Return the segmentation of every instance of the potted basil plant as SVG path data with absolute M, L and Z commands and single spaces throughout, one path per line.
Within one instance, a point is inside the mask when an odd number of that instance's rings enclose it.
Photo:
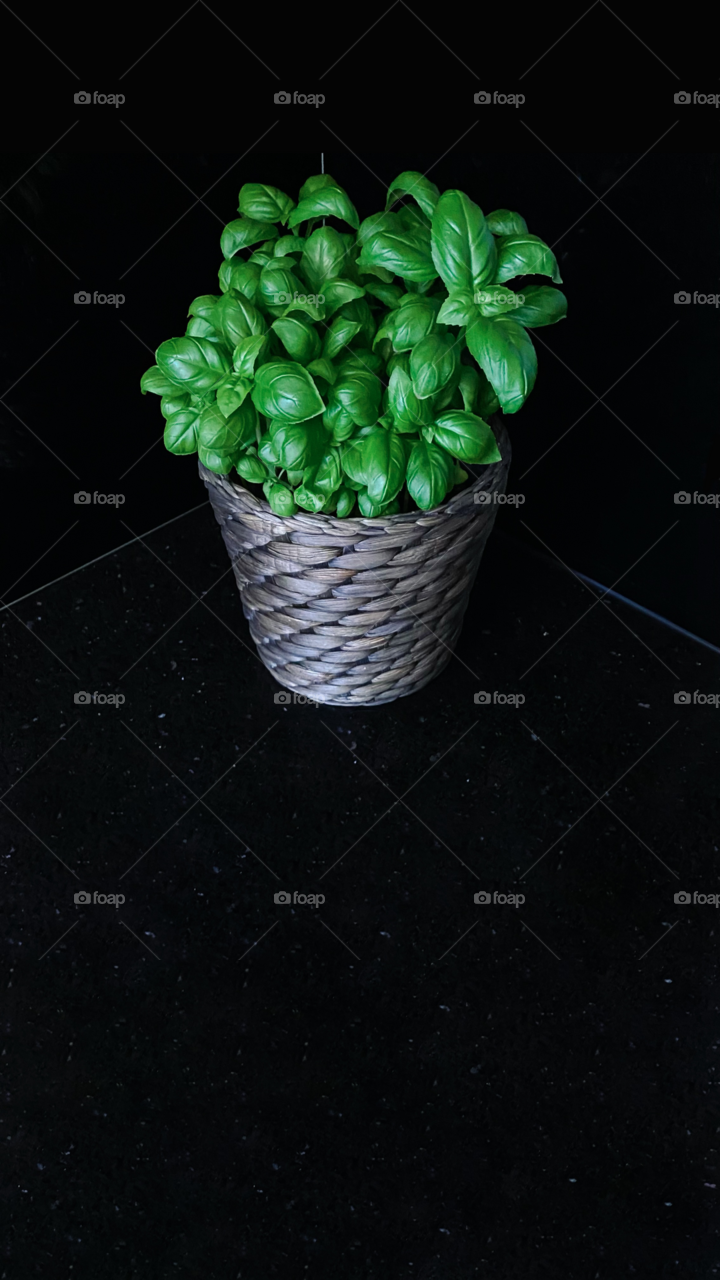
M 165 447 L 174 454 L 198 454 L 199 468 L 223 534 L 260 658 L 282 686 L 334 705 L 382 703 L 422 688 L 450 658 L 510 465 L 510 445 L 503 418 L 520 410 L 535 384 L 538 358 L 528 330 L 564 319 L 567 307 L 556 257 L 519 214 L 502 208 L 487 215 L 462 190 L 441 191 L 421 173 L 408 171 L 389 185 L 385 209 L 362 220 L 345 190 L 327 173 L 308 178 L 295 201 L 276 187 L 248 182 L 240 189 L 238 215 L 222 232 L 219 293 L 199 295 L 190 305 L 185 335 L 162 342 L 140 388 L 161 395 Z M 509 281 L 537 276 L 551 280 L 512 288 Z

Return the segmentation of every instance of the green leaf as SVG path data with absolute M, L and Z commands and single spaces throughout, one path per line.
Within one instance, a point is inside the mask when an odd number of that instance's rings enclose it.
M 393 284 L 386 284 L 379 282 L 370 281 L 365 284 L 365 292 L 378 299 L 388 308 L 393 309 L 399 306 L 403 297 L 405 296 L 404 291 L 400 286 Z
M 347 352 L 341 359 L 337 367 L 337 373 L 343 373 L 352 369 L 361 369 L 380 377 L 384 372 L 384 362 L 379 355 L 365 348 L 357 348 Z
M 223 381 L 217 389 L 217 404 L 221 413 L 227 418 L 242 404 L 250 390 L 252 384 L 250 378 L 237 373 L 230 373 Z
M 192 316 L 188 323 L 185 332 L 186 336 L 208 338 L 212 341 L 216 341 L 222 337 L 212 324 L 208 320 L 203 317 L 197 316 Z
M 256 454 L 248 452 L 240 456 L 235 463 L 235 467 L 239 475 L 244 479 L 250 483 L 263 483 L 268 477 L 268 468 Z
M 373 502 L 366 489 L 361 489 L 357 495 L 358 506 L 362 515 L 367 518 L 375 518 L 381 514 L 382 507 L 380 503 Z
M 476 310 L 475 295 L 471 289 L 458 289 L 451 292 L 441 307 L 437 317 L 437 322 L 449 325 L 465 326 L 475 318 Z
M 462 289 L 474 291 L 495 277 L 496 257 L 497 252 L 494 239 L 487 225 L 481 209 L 460 190 L 448 190 L 441 195 L 433 215 L 431 243 L 433 262 L 449 292 Z
M 494 316 L 516 312 L 521 303 L 521 295 L 516 293 L 506 285 L 498 284 L 485 286 L 476 292 L 475 301 L 480 314 L 486 316 Z
M 240 260 L 225 260 L 220 267 L 218 274 L 221 290 L 226 293 L 233 289 L 247 298 L 254 303 L 258 293 L 261 268 L 257 263 Z
M 324 509 L 328 495 L 319 491 L 304 481 L 293 493 L 294 501 L 303 509 L 316 513 Z
M 293 200 L 284 193 L 275 187 L 261 184 L 247 183 L 240 189 L 238 211 L 242 214 L 261 223 L 271 223 L 280 222 L 285 223 L 290 212 L 294 206 Z
M 280 465 L 279 458 L 272 436 L 268 433 L 262 439 L 257 449 L 259 457 L 270 467 L 275 467 Z
M 360 227 L 357 211 L 344 190 L 339 185 L 320 187 L 302 198 L 290 215 L 287 225 L 291 228 L 311 218 L 333 216 L 347 223 L 356 230 Z
M 271 361 L 258 369 L 251 394 L 253 402 L 258 411 L 270 418 L 297 423 L 305 421 L 323 412 L 325 405 L 311 376 L 299 363 L 288 361 Z
M 331 316 L 343 305 L 353 300 L 362 298 L 365 292 L 364 287 L 346 279 L 338 278 L 327 281 L 323 284 L 321 292 L 324 299 L 325 313 L 326 319 Z
M 337 491 L 337 497 L 336 514 L 339 519 L 347 518 L 350 514 L 355 504 L 356 499 L 355 494 L 352 490 L 343 486 Z
M 301 281 L 283 259 L 273 259 L 262 269 L 259 286 L 259 297 L 272 314 L 280 315 L 285 307 L 294 301 L 296 295 L 305 296 L 304 288 Z
M 163 417 L 167 419 L 175 413 L 191 407 L 191 398 L 189 394 L 180 392 L 177 388 L 171 393 L 163 396 L 160 403 L 160 410 Z
M 347 252 L 345 243 L 338 231 L 328 225 L 317 229 L 307 238 L 301 260 L 300 267 L 313 292 L 320 293 L 325 282 L 342 276 Z
M 440 194 L 438 187 L 419 172 L 413 171 L 404 171 L 389 186 L 386 201 L 386 210 L 389 210 L 394 203 L 403 196 L 412 196 L 426 215 L 431 218 L 438 201 Z
M 480 375 L 474 367 L 467 365 L 461 365 L 459 381 L 459 387 L 462 397 L 465 411 L 472 413 L 474 409 L 478 395 L 480 383 Z
M 533 274 L 542 274 L 550 276 L 555 283 L 562 283 L 557 261 L 550 247 L 538 237 L 526 232 L 503 236 L 498 241 L 497 269 L 494 278 L 495 283 L 502 283 L 518 275 Z
M 190 305 L 187 316 L 201 317 L 208 320 L 212 319 L 210 314 L 219 299 L 219 295 L 200 295 L 194 299 Z
M 198 446 L 235 460 L 242 448 L 255 438 L 254 421 L 248 414 L 239 409 L 226 418 L 217 406 L 209 405 L 199 416 L 197 424 L 197 434 Z
M 230 222 L 223 230 L 220 241 L 222 254 L 225 259 L 230 259 L 238 250 L 260 242 L 277 237 L 279 233 L 276 227 L 270 222 L 262 222 L 245 217 L 241 217 Z
M 376 320 L 365 298 L 356 298 L 343 304 L 339 315 L 353 322 L 357 322 L 361 325 L 358 336 L 367 348 L 372 344 L 376 330 Z
M 504 413 L 515 413 L 520 409 L 533 387 L 537 372 L 537 356 L 531 340 L 522 326 L 511 317 L 503 316 L 493 319 L 479 316 L 466 332 L 469 349 L 490 382 Z
M 265 319 L 249 299 L 240 294 L 228 292 L 223 295 L 216 305 L 213 315 L 213 321 L 224 337 L 231 349 L 235 349 L 238 343 L 244 338 L 256 335 L 264 335 L 268 329 Z
M 178 383 L 170 378 L 156 365 L 147 370 L 142 376 L 140 382 L 141 391 L 144 396 L 148 391 L 161 396 L 170 395 L 177 392 Z
M 261 334 L 255 334 L 240 339 L 233 351 L 233 366 L 235 373 L 247 378 L 252 378 L 257 360 L 266 347 L 267 343 L 267 337 Z
M 342 484 L 342 469 L 339 451 L 332 447 L 324 455 L 315 472 L 312 482 L 313 487 L 326 495 L 330 494 L 337 490 Z
M 334 365 L 328 359 L 321 357 L 310 362 L 307 366 L 308 372 L 314 377 L 321 377 L 331 385 L 335 382 L 337 375 L 337 371 Z
M 303 365 L 318 358 L 321 348 L 321 340 L 316 330 L 309 324 L 295 317 L 276 318 L 270 328 L 277 333 L 291 359 Z
M 338 444 L 350 438 L 355 431 L 356 425 L 353 418 L 345 409 L 341 403 L 337 402 L 326 409 L 323 415 L 323 425 L 331 434 L 333 444 Z
M 281 422 L 272 424 L 271 429 L 272 442 L 280 464 L 286 470 L 297 470 L 318 465 L 327 447 L 327 435 L 319 424 L 306 422 Z
M 410 354 L 410 373 L 414 392 L 418 400 L 426 399 L 440 391 L 452 378 L 459 363 L 459 349 L 455 339 L 449 335 L 431 334 L 415 345 Z
M 339 185 L 331 175 L 325 173 L 308 178 L 300 190 L 298 199 L 300 203 L 319 190 L 326 187 L 337 188 Z
M 479 417 L 468 412 L 450 410 L 437 417 L 433 429 L 433 441 L 445 449 L 452 457 L 468 463 L 484 464 L 501 461 L 501 456 L 491 427 Z
M 310 299 L 314 299 L 316 295 L 300 294 L 298 298 L 294 298 L 290 303 L 288 303 L 280 313 L 281 318 L 296 312 L 301 312 L 307 314 L 313 321 L 323 321 L 325 318 L 325 310 L 324 303 L 319 303 Z
M 289 517 L 296 514 L 298 508 L 292 492 L 285 486 L 276 481 L 269 486 L 266 496 L 272 511 L 277 515 L 283 517 Z
M 377 426 L 364 437 L 361 444 L 363 468 L 368 496 L 372 501 L 383 505 L 395 498 L 402 488 L 405 479 L 406 463 L 405 451 L 400 437 L 393 432 Z
M 229 474 L 232 469 L 234 462 L 233 457 L 229 454 L 222 453 L 216 450 L 207 448 L 199 443 L 198 448 L 199 458 L 203 465 L 210 470 L 218 474 L 225 475 Z
M 353 321 L 342 315 L 338 315 L 326 331 L 321 354 L 327 359 L 331 359 L 335 356 L 360 332 L 362 325 L 360 321 Z
M 410 351 L 415 345 L 432 332 L 435 327 L 438 310 L 437 300 L 416 295 L 407 295 L 407 300 L 387 315 L 376 337 L 381 333 L 389 337 L 396 352 Z
M 500 209 L 488 214 L 486 218 L 487 224 L 494 235 L 502 236 L 528 232 L 527 225 L 523 217 L 518 213 L 504 209 Z
M 527 327 L 539 327 L 555 323 L 567 316 L 567 299 L 560 290 L 549 286 L 528 286 L 518 296 L 525 300 L 514 312 L 512 317 L 519 323 Z
M 419 400 L 415 393 L 410 373 L 398 365 L 392 372 L 388 389 L 388 406 L 397 429 L 401 431 L 404 429 L 415 430 L 424 425 L 429 425 L 432 420 L 431 407 L 428 400 Z
M 431 253 L 429 232 L 418 223 L 416 231 L 407 231 L 398 221 L 398 229 L 392 231 L 378 230 L 372 233 L 363 245 L 357 265 L 360 270 L 375 266 L 382 267 L 404 279 L 419 282 L 432 282 L 437 274 Z M 380 216 L 387 219 L 396 215 L 385 214 Z
M 375 375 L 364 369 L 351 369 L 341 373 L 331 388 L 329 395 L 329 406 L 339 403 L 357 426 L 372 426 L 376 423 L 379 414 L 382 391 L 382 385 Z
M 304 237 L 297 235 L 290 235 L 281 237 L 275 241 L 273 249 L 273 256 L 278 257 L 285 256 L 296 253 L 301 254 L 304 248 L 306 241 Z
M 441 505 L 453 483 L 454 464 L 446 451 L 434 444 L 421 440 L 413 445 L 407 465 L 407 487 L 410 495 L 421 510 L 430 510 Z
M 474 411 L 486 421 L 500 409 L 500 403 L 490 382 L 484 372 L 480 369 L 476 371 L 478 380 L 474 407 Z
M 343 472 L 354 483 L 364 487 L 366 483 L 362 442 L 362 437 L 345 445 L 341 452 L 341 463 Z
M 187 391 L 205 392 L 214 389 L 230 371 L 230 362 L 217 344 L 203 337 L 182 337 L 168 340 L 160 345 L 156 352 L 156 361 L 161 371 L 171 383 Z
M 197 452 L 197 426 L 198 416 L 195 409 L 182 409 L 166 420 L 164 431 L 164 443 L 167 450 L 178 455 L 191 454 Z

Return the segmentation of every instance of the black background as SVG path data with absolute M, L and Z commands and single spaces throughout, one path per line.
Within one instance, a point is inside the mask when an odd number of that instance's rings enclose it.
M 0 402 L 3 859 L 7 869 L 6 1175 L 0 1194 L 9 1219 L 0 1276 L 249 1279 L 333 1274 L 353 1280 L 566 1276 L 571 1280 L 717 1276 L 716 927 L 709 909 L 675 907 L 677 888 L 717 891 L 717 709 L 674 707 L 673 689 L 718 688 L 716 656 L 627 610 L 636 639 L 602 606 L 578 624 L 590 601 L 581 584 L 529 553 L 540 550 L 719 646 L 717 507 L 674 504 L 676 490 L 718 494 L 717 308 L 674 304 L 676 291 L 718 292 L 718 108 L 673 103 L 676 91 L 719 92 L 715 44 L 703 6 L 668 12 L 595 3 L 566 13 L 534 7 L 235 7 L 198 1 L 189 8 L 0 10 L 3 45 Z M 527 498 L 520 510 L 501 509 L 466 620 L 456 659 L 423 695 L 372 709 L 281 707 L 256 657 L 195 461 L 165 452 L 158 398 L 138 392 L 159 342 L 184 332 L 190 299 L 216 289 L 220 236 L 245 181 L 270 182 L 295 197 L 321 155 L 363 217 L 384 207 L 384 186 L 406 168 L 468 193 L 485 211 L 509 206 L 558 252 L 569 318 L 537 332 L 538 384 L 509 427 L 514 455 L 508 489 Z M 491 916 L 472 932 L 471 891 L 512 889 L 544 849 L 523 913 Z M 271 905 L 272 884 L 251 846 L 290 888 L 329 889 L 325 920 Z M 72 904 L 79 886 L 127 894 L 125 928 Z M 120 717 L 70 705 L 79 680 L 87 688 L 123 687 L 128 701 Z M 524 717 L 472 703 L 479 685 L 528 691 Z M 77 290 L 125 294 L 121 308 L 74 305 Z M 76 490 L 126 495 L 122 508 L 74 505 Z M 277 90 L 325 93 L 324 106 L 274 105 Z M 526 94 L 523 106 L 474 104 L 479 89 Z M 73 104 L 76 91 L 126 94 L 123 106 Z M 213 786 L 212 807 L 170 826 Z M 389 788 L 413 805 L 384 819 Z M 187 589 L 214 595 L 193 613 Z M 171 521 L 144 543 L 106 554 Z

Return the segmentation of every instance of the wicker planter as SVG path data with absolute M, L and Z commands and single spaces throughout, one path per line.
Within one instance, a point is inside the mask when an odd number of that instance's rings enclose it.
M 496 502 L 475 503 L 476 493 L 504 494 L 511 457 L 508 435 L 501 421 L 492 423 L 503 460 L 481 468 L 480 478 L 432 511 L 368 518 L 306 513 L 281 518 L 239 483 L 199 466 L 234 569 L 246 617 L 262 662 L 282 686 L 316 701 L 339 706 L 381 704 L 420 690 L 447 665 L 459 636 L 470 592 L 497 510 Z

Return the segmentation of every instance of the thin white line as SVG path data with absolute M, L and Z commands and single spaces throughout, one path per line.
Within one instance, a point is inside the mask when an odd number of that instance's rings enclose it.
M 143 941 L 123 920 L 119 920 L 119 923 L 123 925 L 134 937 L 154 955 L 156 959 L 160 960 L 160 957 L 146 944 Z
M 404 6 L 413 17 L 423 25 L 428 32 L 449 52 L 469 71 L 479 79 L 479 75 L 462 60 L 457 53 L 446 44 L 408 5 L 405 0 L 401 0 Z
M 73 575 L 105 558 L 114 554 L 135 542 L 135 537 L 129 541 L 116 547 L 85 563 L 19 598 L 8 603 L 0 605 L 0 612 L 20 603 L 32 595 L 38 594 L 68 577 Z M 198 510 L 209 505 L 206 500 L 197 506 L 145 532 L 142 536 L 146 537 L 153 533 Z
M 320 923 L 324 925 L 343 946 L 359 961 L 360 959 L 352 949 L 323 921 L 321 917 L 318 917 Z
M 25 228 L 40 243 L 62 264 L 78 281 L 80 278 L 55 252 L 50 246 L 46 244 L 36 232 L 9 206 L 3 198 L 0 202 Z
M 540 941 L 543 946 L 545 946 L 556 959 L 561 960 L 552 949 L 545 943 L 543 941 L 522 919 L 521 924 L 526 928 Z
M 3 5 L 21 25 L 41 43 L 45 49 L 63 65 L 78 81 L 80 78 L 39 36 L 5 3 L 5 0 L 0 0 Z
M 8 806 L 4 800 L 0 800 L 0 802 L 43 846 L 72 874 L 74 875 L 76 879 L 80 879 L 76 872 L 63 861 L 56 852 L 49 847 L 25 821 Z
M 679 80 L 681 78 L 647 45 L 613 10 L 612 11 L 604 0 L 600 1 L 612 16 L 616 18 L 643 46 L 650 53 L 669 71 Z
M 70 327 L 43 352 L 41 356 L 36 359 L 13 384 L 4 391 L 0 397 L 0 400 L 4 401 L 4 399 L 32 369 L 56 347 L 79 322 L 77 319 Z
M 50 652 L 54 658 L 58 661 L 73 675 L 76 680 L 79 680 L 79 676 L 69 666 L 66 662 L 49 647 L 33 629 L 28 627 L 26 623 L 19 617 L 9 605 L 2 607 L 9 608 L 11 614 L 19 623 L 25 627 L 26 631 L 30 634 Z
M 432 962 L 437 964 L 446 955 L 479 923 L 479 918 L 445 951 L 437 960 Z
M 236 38 L 243 46 L 248 51 L 272 74 L 279 80 L 281 78 L 260 58 L 250 46 L 246 45 L 234 31 L 211 9 L 204 0 L 200 0 L 204 8 L 224 26 L 226 30 Z
M 25 170 L 23 174 L 4 191 L 0 199 L 4 199 L 14 188 L 34 168 L 39 164 L 43 158 L 59 144 L 62 140 L 78 123 L 76 120 L 47 150 Z
M 677 921 L 669 927 L 663 935 L 652 944 L 650 948 L 638 958 L 638 962 L 646 956 L 666 935 L 675 927 L 678 922 Z
M 20 777 L 15 780 L 12 784 L 0 798 L 0 801 L 31 772 L 39 763 L 60 741 L 64 740 L 79 722 L 77 720 L 73 725 L 60 736 L 33 764 L 28 767 Z
M 37 959 L 40 960 L 59 944 L 62 940 L 79 922 L 77 919 L 52 945 Z
M 56 546 L 79 523 L 79 521 L 75 521 L 73 525 L 63 534 L 44 552 L 36 560 L 9 588 L 6 589 L 8 593 L 13 590 L 16 585 L 23 580 L 42 559 Z M 4 596 L 0 596 L 0 600 L 4 598 Z M 10 602 L 14 603 L 18 602 Z
M 194 3 L 174 22 L 163 33 L 123 74 L 119 78 L 120 81 L 163 39 L 174 27 L 178 25 L 191 10 L 196 7 L 200 0 L 194 0 Z
M 548 48 L 519 78 L 521 80 L 551 51 L 555 48 L 566 35 L 594 8 L 600 0 L 594 0 L 594 3 Z
M 376 26 L 396 7 L 400 0 L 394 0 L 394 2 L 371 26 L 367 28 L 361 36 L 318 78 L 321 80 L 362 40 Z
M 62 465 L 79 481 L 79 477 L 50 446 L 29 427 L 1 396 L 0 401 L 5 409 L 15 417 L 35 439 L 45 447 L 56 459 Z
M 276 920 L 263 935 L 252 944 L 238 959 L 235 963 L 239 963 L 249 952 L 251 950 L 280 922 Z

